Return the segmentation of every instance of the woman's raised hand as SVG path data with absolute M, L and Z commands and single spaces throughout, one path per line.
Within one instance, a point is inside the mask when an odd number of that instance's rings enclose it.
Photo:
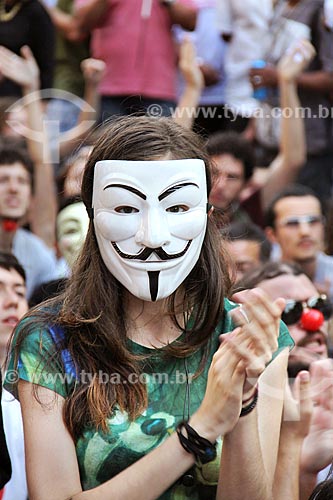
M 264 370 L 268 362 L 270 362 L 273 354 L 278 349 L 278 338 L 281 315 L 285 306 L 285 301 L 281 298 L 272 301 L 264 291 L 259 288 L 251 289 L 234 294 L 232 299 L 236 302 L 242 305 L 232 310 L 230 314 L 234 322 L 240 329 L 233 338 L 233 341 L 239 343 L 242 355 L 246 365 L 246 376 L 247 380 L 244 389 L 244 393 L 250 390 L 256 383 L 258 378 Z
M 264 370 L 266 365 L 271 359 L 278 346 L 278 340 L 280 318 L 285 304 L 283 299 L 272 300 L 259 288 L 238 293 L 233 296 L 233 300 L 242 305 L 230 312 L 236 327 L 231 333 L 221 335 L 221 344 L 214 356 L 209 371 L 205 397 L 199 409 L 191 418 L 191 423 L 199 433 L 211 440 L 215 440 L 217 436 L 230 432 L 236 424 L 240 415 L 243 401 L 247 400 L 253 394 L 258 378 Z
M 214 355 L 209 369 L 205 396 L 199 409 L 190 419 L 190 423 L 199 434 L 214 442 L 218 436 L 223 435 L 232 430 L 238 420 L 241 411 L 242 403 L 243 388 L 246 377 L 246 367 L 238 343 L 234 343 L 231 339 L 232 335 L 235 335 L 239 329 L 237 329 L 233 332 L 226 335 L 224 340 Z

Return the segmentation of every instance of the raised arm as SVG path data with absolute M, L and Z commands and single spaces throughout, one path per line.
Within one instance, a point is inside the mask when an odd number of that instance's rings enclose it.
M 308 41 L 304 40 L 296 45 L 282 57 L 277 68 L 279 77 L 279 81 L 281 116 L 281 125 L 280 148 L 279 154 L 268 168 L 267 179 L 261 190 L 262 203 L 264 210 L 276 192 L 295 180 L 296 177 L 306 158 L 306 148 L 304 122 L 302 116 L 300 103 L 297 92 L 297 78 L 307 66 L 314 56 L 315 52 L 313 47 Z
M 177 24 L 186 30 L 191 31 L 195 30 L 196 22 L 197 12 L 194 8 L 187 5 L 178 0 L 172 1 L 164 0 L 160 0 L 164 7 L 168 9 L 171 19 L 173 24 Z
M 67 13 L 61 10 L 55 6 L 44 5 L 48 11 L 53 23 L 58 31 L 67 39 L 72 42 L 79 42 L 86 38 L 87 34 L 81 32 L 78 21 L 73 14 Z
M 279 450 L 276 470 L 274 480 L 273 496 L 274 500 L 299 500 L 299 485 L 300 459 L 303 442 L 309 431 L 311 415 L 312 415 L 312 403 L 310 393 L 310 378 L 308 372 L 303 371 L 298 374 L 295 380 L 292 392 L 287 380 L 284 399 L 283 418 L 279 446 Z
M 333 457 L 333 364 L 331 359 L 317 361 L 312 363 L 310 368 L 311 378 L 311 390 L 314 406 L 309 432 L 303 443 L 300 464 L 300 499 L 304 500 L 308 499 L 317 482 L 317 474 L 331 464 Z
M 85 102 L 85 106 L 81 108 L 77 124 L 73 129 L 62 134 L 61 141 L 59 145 L 60 151 L 60 157 L 64 157 L 66 154 L 70 154 L 73 150 L 85 137 L 91 128 L 96 122 L 98 116 L 100 103 L 100 96 L 98 90 L 98 86 L 103 76 L 105 69 L 105 65 L 104 61 L 92 58 L 88 58 L 81 62 L 81 68 L 84 78 L 85 85 L 83 98 Z
M 47 133 L 43 118 L 44 114 L 41 101 L 39 97 L 39 72 L 37 64 L 29 47 L 26 46 L 21 49 L 22 58 L 16 55 L 4 47 L 0 47 L 0 60 L 1 72 L 6 76 L 21 86 L 26 102 L 26 106 L 28 117 L 28 127 L 26 131 L 26 138 L 29 152 L 34 164 L 34 197 L 31 221 L 31 230 L 44 241 L 49 247 L 54 248 L 55 242 L 55 224 L 57 208 L 54 178 Z
M 195 114 L 204 84 L 204 79 L 196 58 L 196 52 L 194 44 L 189 37 L 184 37 L 184 38 L 180 46 L 179 61 L 179 67 L 185 82 L 185 86 L 183 92 L 180 97 L 176 108 L 173 115 L 174 120 L 183 127 L 191 129 L 195 118 Z
M 83 3 L 81 1 L 79 5 L 75 6 L 74 13 L 75 22 L 78 29 L 82 35 L 88 33 L 100 23 L 107 11 L 109 7 L 107 0 L 87 0 Z

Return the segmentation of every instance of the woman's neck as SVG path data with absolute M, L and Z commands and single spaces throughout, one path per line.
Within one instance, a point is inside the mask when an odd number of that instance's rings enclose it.
M 181 329 L 176 327 L 170 315 L 167 311 L 167 300 L 162 300 L 154 302 L 143 301 L 132 295 L 128 294 L 125 307 L 127 312 L 128 326 L 128 334 L 129 338 L 137 343 L 147 347 L 152 347 L 159 348 L 175 340 L 181 333 Z

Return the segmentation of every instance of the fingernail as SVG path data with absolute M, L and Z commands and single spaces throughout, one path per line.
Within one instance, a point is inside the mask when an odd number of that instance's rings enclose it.
M 299 374 L 301 382 L 309 382 L 310 380 L 310 375 L 308 371 L 303 371 Z

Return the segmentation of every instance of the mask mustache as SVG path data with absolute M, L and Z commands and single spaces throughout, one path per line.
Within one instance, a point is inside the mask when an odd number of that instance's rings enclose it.
M 146 261 L 154 252 L 162 261 L 175 259 L 184 256 L 191 244 L 193 240 L 189 240 L 184 250 L 175 254 L 169 254 L 161 247 L 155 248 L 151 248 L 147 247 L 142 250 L 137 254 L 132 255 L 122 252 L 119 248 L 115 242 L 110 242 L 118 254 L 120 256 L 125 259 Z

